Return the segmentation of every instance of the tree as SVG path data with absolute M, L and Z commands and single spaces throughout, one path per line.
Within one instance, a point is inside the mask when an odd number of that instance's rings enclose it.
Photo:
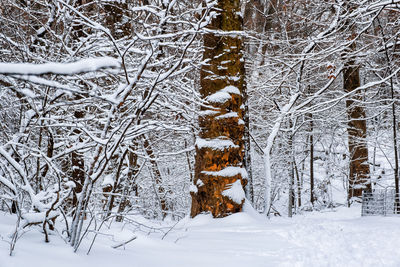
M 367 135 L 366 112 L 364 107 L 360 104 L 363 100 L 363 91 L 359 90 L 360 84 L 360 67 L 356 61 L 353 53 L 357 50 L 356 41 L 356 24 L 348 21 L 346 23 L 349 28 L 349 38 L 350 42 L 345 53 L 343 77 L 343 88 L 346 93 L 352 93 L 351 97 L 346 100 L 347 113 L 348 119 L 348 125 L 347 129 L 348 135 L 348 144 L 350 156 L 348 200 L 350 206 L 353 197 L 358 198 L 362 196 L 363 190 L 370 190 L 371 186 L 369 177 L 370 171 L 368 160 L 368 147 L 366 141 Z M 356 6 L 347 1 L 345 7 L 349 13 L 355 10 Z
M 243 167 L 244 144 L 243 139 L 244 132 L 243 109 L 243 95 L 245 88 L 244 64 L 242 50 L 242 39 L 239 35 L 242 28 L 242 19 L 240 13 L 240 0 L 219 0 L 212 10 L 213 16 L 207 32 L 204 37 L 204 46 L 203 63 L 201 71 L 201 85 L 200 94 L 205 102 L 201 107 L 199 119 L 200 130 L 196 142 L 196 154 L 194 186 L 191 193 L 192 199 L 191 216 L 193 217 L 202 212 L 211 212 L 214 217 L 223 217 L 242 210 L 245 197 L 243 188 L 246 184 L 246 171 Z
M 183 155 L 191 149 L 176 145 L 171 149 L 168 145 L 173 134 L 186 141 L 184 134 L 193 130 L 189 126 L 193 106 L 184 102 L 197 97 L 190 85 L 194 84 L 189 79 L 195 66 L 190 62 L 201 54 L 190 47 L 199 42 L 198 33 L 204 26 L 204 16 L 199 16 L 203 8 L 192 1 L 105 1 L 74 1 L 70 3 L 60 0 L 47 5 L 45 1 L 38 1 L 27 7 L 25 1 L 6 1 L 0 9 L 2 28 L 0 34 L 0 45 L 5 52 L 2 61 L 14 64 L 0 63 L 0 86 L 3 93 L 0 99 L 1 106 L 13 107 L 13 101 L 18 108 L 1 109 L 0 116 L 5 119 L 0 132 L 0 190 L 7 206 L 12 203 L 23 222 L 22 226 L 41 223 L 47 230 L 51 219 L 62 214 L 68 217 L 66 230 L 71 244 L 78 249 L 82 235 L 82 225 L 86 216 L 94 220 L 116 216 L 112 208 L 118 205 L 118 215 L 122 216 L 132 197 L 142 196 L 142 207 L 148 203 L 151 216 L 170 203 L 163 200 L 161 207 L 154 205 L 156 197 L 162 193 L 165 173 L 161 167 L 154 183 L 149 172 L 140 172 L 143 166 L 159 164 L 160 146 L 176 155 Z M 144 180 L 160 186 L 159 190 L 145 190 Z M 66 204 L 74 189 L 77 194 L 76 202 Z M 180 202 L 187 204 L 189 191 L 187 186 L 179 189 L 188 196 Z M 178 177 L 183 180 L 189 176 L 186 170 Z M 150 146 L 146 146 L 143 137 L 148 136 Z M 169 136 L 168 141 L 157 142 L 165 136 Z M 174 120 L 178 115 L 185 120 Z M 137 184 L 139 173 L 142 184 Z

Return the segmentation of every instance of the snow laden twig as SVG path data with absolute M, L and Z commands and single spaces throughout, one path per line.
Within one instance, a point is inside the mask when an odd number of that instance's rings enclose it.
M 102 69 L 111 68 L 119 68 L 121 64 L 117 59 L 110 57 L 101 57 L 95 58 L 82 59 L 75 62 L 69 63 L 55 63 L 57 62 L 40 64 L 22 63 L 0 63 L 0 74 L 7 75 L 42 75 L 46 74 L 67 75 L 73 75 L 80 74 L 97 71 Z
M 163 73 L 160 71 L 151 84 L 150 88 L 146 89 L 143 99 L 138 104 L 132 116 L 125 126 L 120 126 L 121 131 L 118 136 L 114 136 L 115 132 L 110 135 L 111 124 L 122 109 L 128 97 L 135 88 L 141 78 L 143 73 L 148 69 L 148 64 L 154 58 L 157 47 L 160 45 L 159 42 L 152 41 L 148 42 L 149 48 L 147 51 L 147 56 L 144 58 L 133 79 L 126 79 L 129 81 L 127 85 L 122 87 L 114 94 L 114 98 L 118 104 L 111 107 L 108 113 L 108 117 L 102 131 L 101 138 L 103 140 L 109 139 L 106 145 L 97 144 L 96 151 L 89 167 L 82 191 L 78 200 L 78 204 L 74 218 L 71 227 L 71 244 L 76 252 L 80 244 L 81 234 L 84 214 L 90 199 L 93 188 L 93 184 L 99 179 L 106 168 L 110 160 L 126 137 L 126 133 L 131 126 L 138 126 L 141 122 L 141 118 L 154 102 L 159 95 L 154 93 L 156 86 L 164 81 L 177 71 L 184 61 L 184 58 L 189 48 L 196 38 L 197 34 L 196 32 L 185 46 L 182 53 L 176 63 L 170 68 Z M 107 32 L 107 30 L 97 25 L 95 28 Z M 200 21 L 197 29 L 200 30 Z M 140 40 L 140 35 L 136 35 Z M 124 52 L 119 54 L 123 56 Z
M 124 246 L 129 243 L 135 240 L 136 238 L 137 240 L 137 236 L 134 236 L 129 239 L 117 245 L 110 246 L 114 249 L 118 249 L 117 248 Z

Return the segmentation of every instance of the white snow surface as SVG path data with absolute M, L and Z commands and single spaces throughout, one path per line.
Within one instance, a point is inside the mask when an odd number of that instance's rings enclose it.
M 231 99 L 231 95 L 229 93 L 225 92 L 221 91 L 219 91 L 210 95 L 206 97 L 206 100 L 212 103 L 224 103 L 230 99 Z
M 236 94 L 238 95 L 240 94 L 240 90 L 237 87 L 230 85 L 228 86 L 227 86 L 223 89 L 221 91 L 232 94 Z
M 277 217 L 269 219 L 259 215 L 245 203 L 245 211 L 220 219 L 212 219 L 210 215 L 200 215 L 193 219 L 185 218 L 172 228 L 162 240 L 163 233 L 154 233 L 134 232 L 134 226 L 113 223 L 110 229 L 104 228 L 103 233 L 108 235 L 99 235 L 90 254 L 85 255 L 93 237 L 92 233 L 85 239 L 77 253 L 73 253 L 72 249 L 55 233 L 50 236 L 50 243 L 45 243 L 39 227 L 32 227 L 18 240 L 13 257 L 8 255 L 10 235 L 14 229 L 15 217 L 0 213 L 0 267 L 52 267 L 88 267 L 113 266 L 146 267 L 146 266 L 181 267 L 227 266 L 232 267 L 305 266 L 309 267 L 332 266 L 400 266 L 400 217 L 360 217 L 360 206 L 349 208 L 342 207 L 335 210 L 328 210 L 321 212 L 304 213 L 293 218 Z M 159 225 L 166 233 L 176 222 L 165 222 Z M 131 239 L 137 235 L 137 239 L 117 249 L 110 247 Z M 55 225 L 61 227 L 62 221 Z M 158 223 L 152 222 L 154 227 Z
M 212 103 L 224 103 L 230 99 L 231 99 L 231 94 L 240 94 L 240 90 L 237 87 L 230 85 L 206 97 L 206 100 Z
M 248 175 L 245 168 L 232 166 L 229 166 L 219 171 L 202 171 L 202 173 L 207 175 L 214 176 L 231 177 L 241 174 L 242 178 L 247 178 L 248 176 Z
M 210 148 L 216 150 L 223 150 L 232 147 L 238 147 L 238 145 L 236 145 L 229 139 L 218 138 L 212 139 L 203 139 L 198 137 L 197 136 L 195 145 L 200 149 L 203 148 Z
M 230 112 L 226 113 L 222 115 L 217 116 L 216 119 L 220 119 L 231 118 L 238 118 L 239 116 L 237 112 Z
M 241 184 L 240 180 L 237 180 L 237 181 L 230 185 L 229 184 L 229 188 L 228 188 L 222 192 L 222 195 L 225 196 L 229 197 L 231 200 L 238 204 L 243 203 L 241 202 L 245 199 L 245 195 L 242 184 Z
M 103 186 L 101 187 L 112 186 L 114 185 L 114 175 L 112 174 L 107 175 L 105 176 L 103 181 L 101 185 Z
M 120 66 L 119 62 L 116 58 L 108 57 L 100 57 L 98 58 L 94 58 L 82 59 L 75 62 L 69 63 L 47 63 L 43 64 L 21 63 L 0 63 L 0 74 L 30 75 L 52 74 L 69 75 L 81 73 L 94 71 L 105 68 L 116 68 Z

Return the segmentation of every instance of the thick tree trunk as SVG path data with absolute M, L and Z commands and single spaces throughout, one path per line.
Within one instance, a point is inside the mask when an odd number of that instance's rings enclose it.
M 347 53 L 345 54 L 345 58 L 343 76 L 343 86 L 346 93 L 354 93 L 346 100 L 346 104 L 348 120 L 347 130 L 348 134 L 348 145 L 350 154 L 350 158 L 348 188 L 348 205 L 351 205 L 354 200 L 357 201 L 362 195 L 363 190 L 371 190 L 370 177 L 370 169 L 368 161 L 368 149 L 366 141 L 367 134 L 366 119 L 366 113 L 364 108 L 361 104 L 363 99 L 362 92 L 357 90 L 360 86 L 360 80 L 359 67 L 351 54 L 355 52 L 357 48 L 355 40 L 356 36 L 356 26 L 349 21 L 345 23 L 349 26 L 349 28 L 351 35 L 347 40 L 353 40 L 350 46 L 347 47 Z M 349 1 L 345 1 L 344 6 L 351 12 L 356 9 L 356 3 Z
M 247 173 L 243 165 L 244 148 L 243 93 L 245 89 L 244 76 L 244 62 L 242 54 L 242 39 L 235 34 L 225 35 L 217 32 L 242 31 L 242 19 L 240 15 L 240 0 L 219 0 L 214 10 L 219 14 L 213 18 L 209 28 L 214 31 L 204 35 L 204 63 L 201 70 L 201 88 L 200 92 L 203 99 L 208 102 L 208 106 L 203 106 L 199 120 L 200 132 L 196 142 L 195 187 L 191 192 L 192 200 L 191 216 L 193 217 L 202 212 L 211 212 L 214 217 L 223 217 L 233 213 L 241 211 L 245 198 L 243 188 L 246 184 Z
M 368 149 L 366 141 L 367 134 L 366 119 L 366 113 L 364 107 L 359 104 L 362 102 L 362 92 L 356 91 L 352 96 L 352 98 L 346 100 L 347 113 L 348 117 L 348 143 L 350 155 L 349 189 L 348 194 L 349 206 L 351 203 L 353 198 L 358 198 L 362 196 L 362 191 L 371 189 L 370 179 L 369 175 L 370 171 L 368 160 Z M 354 92 L 360 85 L 359 66 L 357 66 L 354 60 L 348 60 L 345 64 L 344 74 L 343 72 L 344 88 L 345 92 Z M 356 47 L 354 43 L 350 49 L 351 51 L 355 51 Z

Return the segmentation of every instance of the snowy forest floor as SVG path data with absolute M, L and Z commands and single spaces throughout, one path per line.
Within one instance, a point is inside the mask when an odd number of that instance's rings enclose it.
M 122 230 L 122 224 L 114 223 L 97 238 L 89 255 L 85 255 L 94 236 L 89 235 L 83 242 L 77 253 L 73 253 L 71 247 L 56 234 L 50 235 L 50 243 L 45 243 L 43 235 L 38 228 L 33 227 L 18 240 L 13 257 L 8 256 L 9 245 L 7 242 L 14 228 L 15 217 L 0 214 L 0 267 L 44 267 L 51 266 L 64 267 L 125 266 L 129 267 L 160 266 L 166 267 L 227 266 L 244 266 L 249 267 L 264 266 L 400 266 L 400 217 L 360 217 L 360 205 L 349 208 L 343 207 L 323 212 L 314 212 L 297 215 L 293 218 L 275 217 L 268 220 L 251 210 L 221 219 L 213 219 L 205 214 L 192 219 L 185 218 L 168 231 L 174 223 L 162 224 L 153 223 L 154 229 L 165 229 L 161 231 L 153 230 L 149 235 L 142 231 L 137 231 L 137 225 L 125 224 Z M 135 240 L 116 249 L 110 247 L 122 243 L 137 236 Z

